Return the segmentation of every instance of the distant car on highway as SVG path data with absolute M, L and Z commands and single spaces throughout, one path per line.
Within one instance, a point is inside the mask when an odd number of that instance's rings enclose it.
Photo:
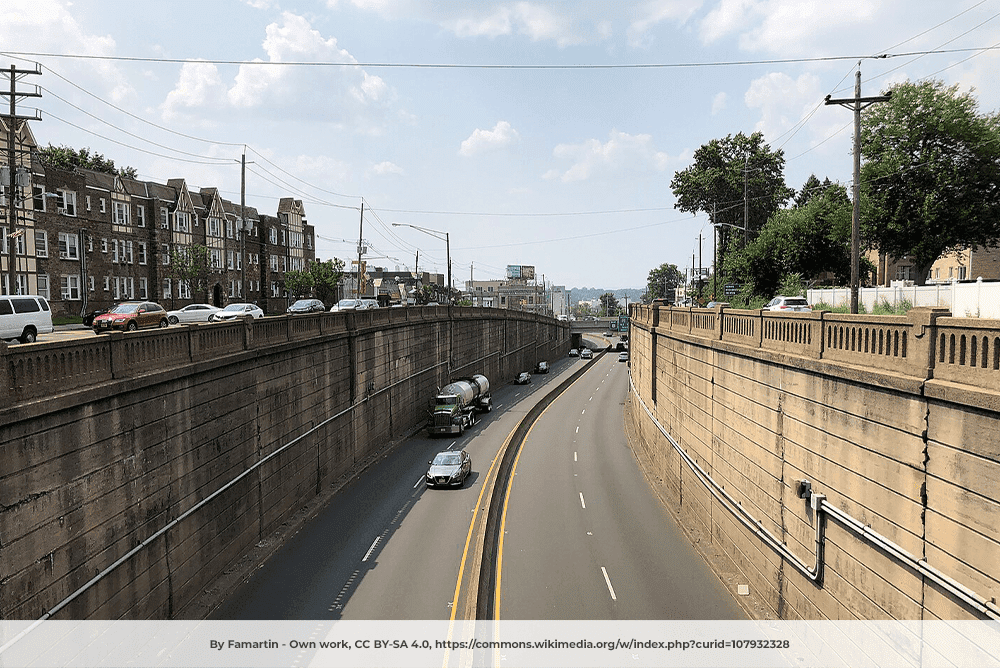
M 134 331 L 142 328 L 157 327 L 166 328 L 169 323 L 167 313 L 163 307 L 155 302 L 124 302 L 119 304 L 106 313 L 95 317 L 92 324 L 95 333 L 106 333 L 114 330 L 127 331 Z
M 539 361 L 536 366 L 535 373 L 542 374 L 547 374 L 549 370 L 549 366 L 547 361 Z
M 429 468 L 425 475 L 425 482 L 428 487 L 449 486 L 463 486 L 471 471 L 471 456 L 464 450 L 459 451 L 444 451 L 437 454 L 429 464 Z
M 573 357 L 578 357 L 579 355 L 579 351 L 574 348 L 569 350 L 568 356 Z
M 234 303 L 228 305 L 223 309 L 214 313 L 210 316 L 210 322 L 220 322 L 231 321 L 239 318 L 254 319 L 262 318 L 264 315 L 262 310 L 254 304 L 246 303 Z
M 524 384 L 529 384 L 531 381 L 531 376 L 529 372 L 521 372 L 516 379 L 515 383 L 523 385 Z
M 588 348 L 583 348 L 580 352 L 580 359 L 592 359 L 593 355 L 592 351 Z
M 167 312 L 168 323 L 172 325 L 180 323 L 205 322 L 209 322 L 211 315 L 221 309 L 210 304 L 198 303 L 188 305 L 180 309 Z
M 621 362 L 628 362 L 629 360 L 629 353 L 627 352 L 621 352 L 618 357 L 618 361 Z

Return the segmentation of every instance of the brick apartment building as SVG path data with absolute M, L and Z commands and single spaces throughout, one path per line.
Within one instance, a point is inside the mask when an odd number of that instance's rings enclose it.
M 171 179 L 165 184 L 134 180 L 86 169 L 65 170 L 44 165 L 38 160 L 35 141 L 26 121 L 18 125 L 15 168 L 18 173 L 14 201 L 15 224 L 11 227 L 7 193 L 0 194 L 0 227 L 4 236 L 0 252 L 0 293 L 32 293 L 48 297 L 55 315 L 77 315 L 125 300 L 148 299 L 171 309 L 202 300 L 219 306 L 242 301 L 256 302 L 267 313 L 283 313 L 288 301 L 283 284 L 285 271 L 305 269 L 315 258 L 315 230 L 307 221 L 301 200 L 280 198 L 275 217 L 221 198 L 218 188 L 190 189 L 184 179 Z M 212 266 L 205 290 L 197 291 L 171 273 L 171 252 L 200 245 L 207 248 Z M 7 118 L 0 116 L 0 162 L 6 163 Z

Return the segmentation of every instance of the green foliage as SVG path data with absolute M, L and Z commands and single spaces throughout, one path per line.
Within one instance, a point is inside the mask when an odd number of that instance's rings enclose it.
M 647 290 L 643 297 L 643 302 L 650 303 L 653 299 L 662 297 L 672 299 L 676 288 L 682 285 L 684 281 L 683 275 L 677 266 L 673 264 L 664 263 L 649 272 L 647 280 Z
M 941 81 L 904 82 L 892 88 L 892 100 L 872 106 L 864 112 L 861 129 L 861 152 L 865 162 L 862 168 L 862 235 L 865 242 L 894 258 L 908 257 L 915 264 L 917 282 L 923 284 L 932 263 L 944 253 L 958 248 L 996 245 L 1000 235 L 1000 114 L 979 115 L 972 92 L 960 93 L 957 86 L 947 86 Z
M 89 147 L 77 150 L 67 146 L 54 146 L 50 143 L 47 147 L 41 148 L 37 151 L 43 164 L 63 169 L 70 170 L 78 167 L 121 176 L 122 178 L 137 179 L 137 170 L 133 167 L 116 168 L 113 160 L 108 159 L 98 153 L 91 153 Z
M 810 197 L 802 198 L 802 205 L 776 212 L 752 242 L 744 249 L 735 251 L 726 257 L 723 269 L 725 276 L 732 277 L 743 285 L 747 294 L 770 298 L 777 294 L 788 294 L 781 286 L 789 275 L 797 275 L 796 286 L 828 272 L 833 274 L 837 283 L 846 284 L 850 276 L 850 234 L 852 206 L 844 187 L 838 184 L 831 184 L 818 190 L 812 189 Z
M 601 310 L 601 315 L 608 316 L 612 316 L 617 315 L 618 309 L 618 300 L 612 292 L 608 292 L 600 296 Z
M 327 304 L 333 304 L 337 299 L 337 290 L 343 275 L 344 261 L 338 258 L 322 261 L 317 260 L 309 264 L 308 271 L 312 279 L 312 289 L 316 298 Z
M 806 296 L 806 287 L 803 281 L 801 274 L 797 273 L 789 273 L 784 276 L 778 286 L 777 290 L 777 294 L 788 296 Z
M 312 274 L 307 270 L 293 270 L 285 272 L 283 280 L 283 286 L 294 299 L 311 293 L 314 285 L 314 279 Z
M 189 284 L 193 295 L 202 295 L 202 300 L 207 301 L 206 295 L 210 279 L 219 274 L 221 270 L 212 266 L 210 250 L 204 245 L 195 244 L 187 247 L 175 246 L 171 249 L 167 273 L 178 280 L 185 281 Z

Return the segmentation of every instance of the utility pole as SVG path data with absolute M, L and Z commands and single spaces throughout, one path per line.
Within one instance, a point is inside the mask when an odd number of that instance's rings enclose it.
M 364 202 L 362 199 L 361 206 L 361 211 L 359 231 L 358 252 L 355 298 L 359 300 L 361 291 L 362 259 L 364 249 L 363 244 L 363 228 Z
M 699 292 L 702 284 L 703 271 L 702 258 L 702 234 L 699 233 L 698 261 L 698 278 Z
M 0 93 L 0 95 L 8 97 L 9 105 L 9 114 L 7 128 L 7 163 L 6 178 L 7 199 L 6 204 L 9 223 L 7 245 L 9 252 L 8 263 L 9 281 L 8 292 L 15 295 L 17 291 L 16 258 L 19 236 L 27 237 L 25 230 L 17 230 L 18 217 L 16 212 L 20 199 L 17 193 L 17 187 L 30 187 L 30 156 L 28 160 L 28 170 L 18 169 L 16 145 L 19 123 L 31 120 L 42 121 L 37 111 L 33 117 L 18 117 L 16 113 L 16 104 L 19 98 L 34 97 L 42 97 L 37 85 L 34 92 L 18 92 L 16 84 L 20 75 L 41 75 L 40 65 L 36 65 L 34 70 L 19 70 L 12 64 L 8 70 L 9 84 L 9 93 Z M 27 253 L 27 239 L 24 237 L 25 252 Z M 26 281 L 25 289 L 30 291 Z M 86 289 L 85 285 L 80 289 Z
M 860 133 L 861 110 L 875 103 L 889 101 L 891 97 L 891 92 L 885 95 L 869 97 L 861 97 L 861 74 L 859 61 L 855 84 L 855 94 L 853 98 L 837 99 L 831 99 L 830 95 L 826 96 L 825 105 L 837 104 L 854 110 L 854 137 L 853 154 L 854 160 L 852 229 L 851 242 L 851 314 L 857 314 L 859 309 L 859 292 L 860 278 L 859 274 L 860 240 Z
M 240 220 L 238 230 L 240 237 L 240 258 L 241 280 L 241 293 L 240 298 L 244 301 L 249 301 L 246 286 L 246 267 L 247 261 L 245 255 L 245 235 L 251 228 L 248 224 L 245 213 L 245 180 L 246 164 L 245 145 L 241 160 L 241 193 Z

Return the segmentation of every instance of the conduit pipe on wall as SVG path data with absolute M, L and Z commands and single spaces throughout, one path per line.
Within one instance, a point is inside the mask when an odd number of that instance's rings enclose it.
M 130 550 L 83 585 L 6 643 L 0 646 L 0 655 L 36 628 L 43 622 L 49 619 L 91 587 L 150 544 L 176 526 L 182 521 L 270 460 L 294 445 L 301 440 L 335 420 L 354 410 L 373 397 L 415 377 L 421 375 L 447 363 L 439 362 L 376 391 L 296 437 L 264 457 L 204 499 L 193 506 Z
M 875 545 L 911 569 L 933 581 L 975 610 L 995 620 L 1000 620 L 1000 610 L 994 601 L 989 601 L 930 565 L 923 559 L 918 559 L 903 548 L 828 502 L 825 495 L 810 491 L 810 504 L 816 512 L 816 563 L 811 569 L 782 543 L 763 527 L 761 522 L 752 516 L 697 464 L 671 436 L 655 417 L 640 396 L 629 372 L 629 382 L 632 393 L 657 428 L 668 440 L 688 466 L 723 506 L 743 524 L 812 581 L 821 587 L 824 564 L 825 525 L 824 516 L 829 516 L 863 540 Z

